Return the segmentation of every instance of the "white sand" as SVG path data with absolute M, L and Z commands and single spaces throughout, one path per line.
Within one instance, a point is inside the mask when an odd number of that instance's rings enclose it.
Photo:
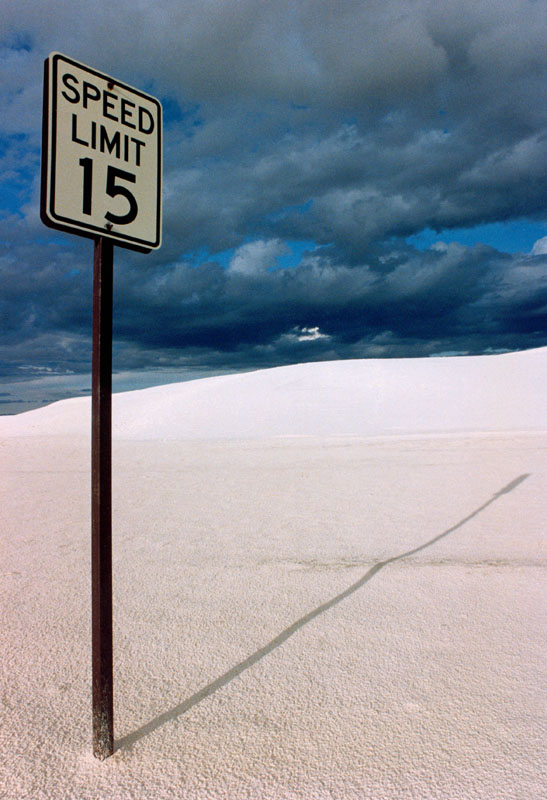
M 89 539 L 89 400 L 66 401 L 0 422 L 2 506 L 2 724 L 0 728 L 0 797 L 12 800 L 150 800 L 168 798 L 281 799 L 414 798 L 530 800 L 545 797 L 545 558 L 544 533 L 547 436 L 543 390 L 547 349 L 483 358 L 347 362 L 305 365 L 157 388 L 115 396 L 114 497 L 115 669 L 116 753 L 103 763 L 90 756 Z

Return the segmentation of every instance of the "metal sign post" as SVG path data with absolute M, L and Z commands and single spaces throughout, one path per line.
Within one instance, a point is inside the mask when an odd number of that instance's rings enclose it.
M 96 237 L 94 249 L 92 385 L 92 658 L 92 701 L 93 755 L 102 760 L 113 753 L 113 653 L 112 630 L 112 552 L 111 485 L 112 325 L 113 273 L 113 243 L 102 237 Z
M 92 701 L 93 755 L 102 760 L 111 755 L 114 749 L 113 702 L 111 455 L 113 250 L 116 245 L 146 253 L 161 246 L 162 109 L 157 99 L 58 53 L 52 53 L 45 62 L 42 157 L 41 217 L 45 225 L 62 231 L 94 239 L 92 392 L 92 567 Z

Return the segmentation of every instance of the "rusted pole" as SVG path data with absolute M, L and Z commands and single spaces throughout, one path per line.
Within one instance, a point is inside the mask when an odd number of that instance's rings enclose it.
M 113 754 L 113 673 L 112 642 L 112 534 L 111 511 L 111 417 L 112 395 L 112 305 L 113 283 L 113 244 L 111 240 L 96 236 L 94 250 L 93 314 L 92 395 L 92 568 L 92 695 L 93 755 L 102 760 Z

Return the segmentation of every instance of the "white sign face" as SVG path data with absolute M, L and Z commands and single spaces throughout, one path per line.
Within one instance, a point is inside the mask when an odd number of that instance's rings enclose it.
M 147 251 L 161 246 L 162 109 L 158 100 L 58 53 L 52 53 L 45 63 L 41 217 L 46 225 L 80 235 L 110 237 L 119 245 Z

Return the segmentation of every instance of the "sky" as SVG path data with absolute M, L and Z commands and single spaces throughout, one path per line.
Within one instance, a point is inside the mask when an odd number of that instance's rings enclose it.
M 0 411 L 11 414 L 61 397 L 90 392 L 92 241 L 45 228 L 39 214 L 43 61 L 54 50 L 160 98 L 164 109 L 164 203 L 162 248 L 147 255 L 115 248 L 113 386 L 119 390 L 223 373 L 308 361 L 495 353 L 547 345 L 547 219 L 546 215 L 547 113 L 547 9 L 544 0 L 337 0 L 200 0 L 120 0 L 116 3 L 5 0 L 0 10 L 0 317 Z

